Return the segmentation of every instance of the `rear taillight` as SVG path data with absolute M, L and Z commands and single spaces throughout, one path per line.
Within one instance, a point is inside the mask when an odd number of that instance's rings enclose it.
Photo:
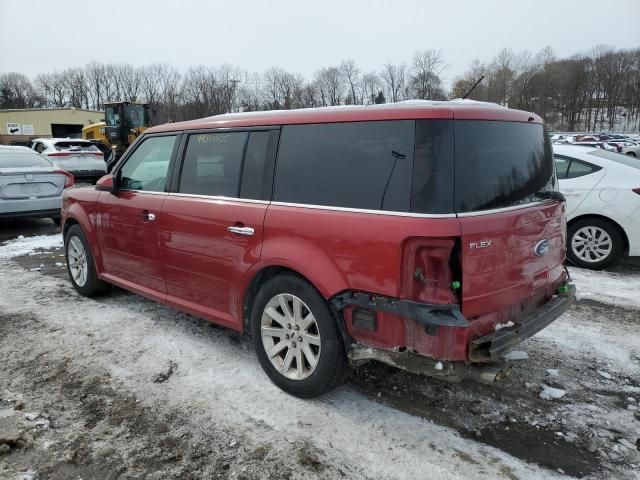
M 458 269 L 454 239 L 444 238 L 413 238 L 406 242 L 403 249 L 403 254 L 401 280 L 401 298 L 423 303 L 446 304 L 453 304 L 458 303 L 456 290 L 460 288 Z
M 56 173 L 59 173 L 65 176 L 65 178 L 64 189 L 71 188 L 74 184 L 74 177 L 71 173 L 64 170 L 56 170 Z
M 636 188 L 631 190 L 633 191 L 633 192 L 640 195 L 640 188 Z

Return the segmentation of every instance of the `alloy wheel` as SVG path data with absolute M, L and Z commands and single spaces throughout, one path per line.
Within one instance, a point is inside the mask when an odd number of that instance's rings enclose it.
M 72 236 L 68 242 L 67 251 L 67 259 L 72 278 L 79 287 L 83 287 L 87 281 L 88 269 L 88 263 L 85 250 L 81 240 L 77 236 Z
M 270 362 L 280 374 L 291 380 L 302 380 L 310 376 L 315 370 L 321 354 L 321 345 L 319 329 L 315 317 L 307 305 L 299 298 L 294 295 L 284 293 L 275 296 L 269 300 L 264 309 L 261 319 L 261 337 L 264 349 Z
M 602 228 L 594 226 L 585 226 L 576 231 L 571 241 L 571 247 L 574 255 L 584 262 L 593 263 L 604 261 L 611 253 L 613 248 L 613 243 L 610 235 Z

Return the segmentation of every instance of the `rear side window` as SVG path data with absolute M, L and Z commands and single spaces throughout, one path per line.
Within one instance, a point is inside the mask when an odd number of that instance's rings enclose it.
M 281 134 L 276 171 L 274 200 L 282 202 L 365 209 L 396 211 L 410 211 L 411 174 L 414 148 L 414 121 L 375 121 L 362 122 L 284 126 Z
M 271 200 L 273 177 L 273 167 L 278 137 L 278 131 L 254 131 L 249 133 L 249 138 L 246 149 L 243 165 L 240 196 L 242 198 L 267 200 Z
M 22 168 L 45 167 L 51 167 L 52 163 L 38 154 L 32 153 L 28 152 L 0 152 L 0 168 Z
M 413 175 L 411 193 L 411 211 L 419 213 L 440 214 L 449 214 L 453 212 L 453 163 L 454 153 L 453 120 L 417 120 L 416 124 L 415 141 L 415 153 L 413 165 Z
M 601 167 L 573 158 L 556 155 L 555 158 L 556 168 L 559 179 L 569 179 L 581 177 L 595 172 L 601 170 Z
M 189 137 L 183 162 L 178 192 L 182 193 L 217 196 L 238 197 L 242 158 L 247 138 L 247 132 L 217 132 L 213 133 L 194 134 Z
M 462 213 L 507 207 L 533 201 L 537 192 L 552 189 L 554 185 L 554 165 L 553 154 L 548 136 L 540 124 L 496 121 L 458 120 L 454 122 L 455 128 L 455 188 L 454 193 L 455 211 Z

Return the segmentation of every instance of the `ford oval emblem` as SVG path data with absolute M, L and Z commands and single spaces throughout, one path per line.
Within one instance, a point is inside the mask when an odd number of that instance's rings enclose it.
M 550 249 L 551 245 L 548 239 L 544 239 L 540 241 L 534 246 L 534 254 L 537 256 L 544 256 Z

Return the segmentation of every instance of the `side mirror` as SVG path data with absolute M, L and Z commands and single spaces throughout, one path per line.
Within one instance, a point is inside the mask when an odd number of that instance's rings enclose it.
M 96 183 L 96 190 L 101 191 L 106 191 L 112 193 L 114 193 L 116 189 L 115 186 L 115 179 L 113 175 L 107 174 L 99 179 Z

